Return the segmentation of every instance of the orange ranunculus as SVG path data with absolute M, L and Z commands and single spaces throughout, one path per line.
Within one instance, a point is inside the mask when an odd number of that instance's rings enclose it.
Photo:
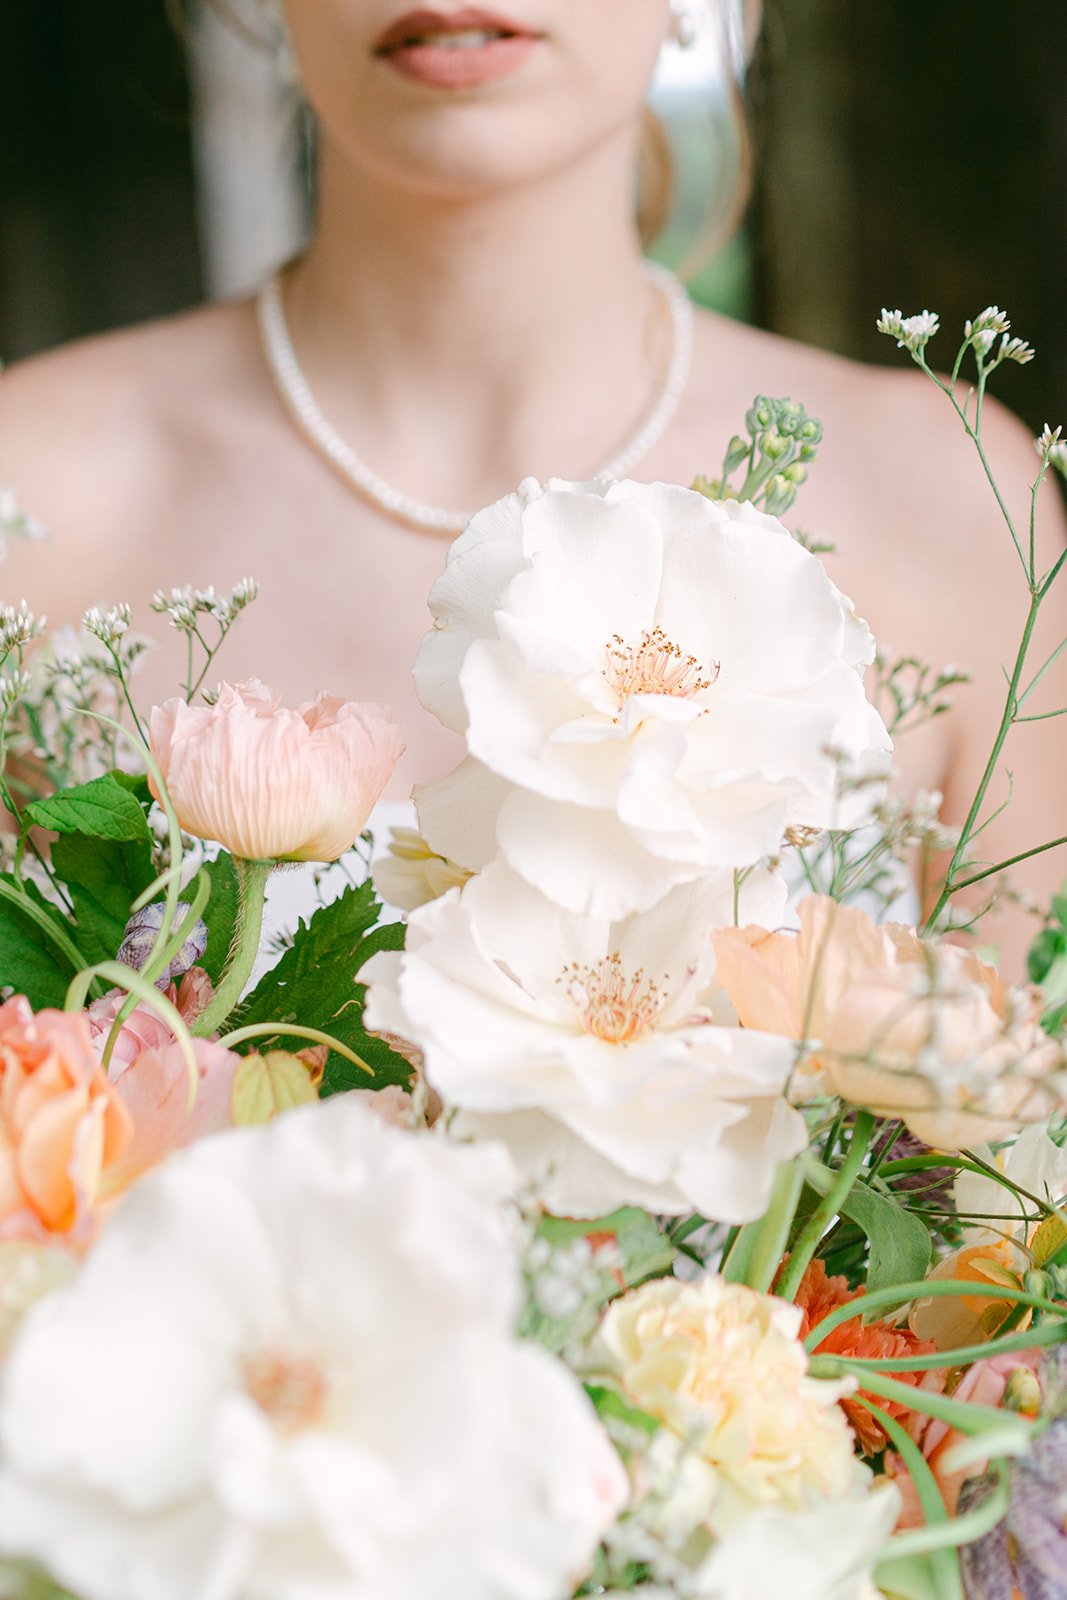
M 859 1315 L 835 1328 L 819 1343 L 813 1354 L 869 1359 L 890 1359 L 934 1353 L 936 1345 L 918 1338 L 907 1328 L 895 1327 L 882 1322 L 864 1323 Z M 798 1289 L 795 1302 L 804 1315 L 799 1336 L 802 1340 L 831 1312 L 844 1305 L 863 1298 L 864 1290 L 849 1290 L 845 1277 L 827 1275 L 824 1262 L 816 1258 L 808 1265 Z M 845 1396 L 840 1402 L 864 1454 L 874 1455 L 885 1447 L 886 1435 L 868 1409 L 860 1403 L 861 1389 L 856 1396 Z M 941 1389 L 945 1379 L 940 1371 L 893 1372 L 893 1378 L 916 1387 Z M 868 1398 L 897 1420 L 916 1416 L 904 1403 L 872 1395 Z
M 726 929 L 714 933 L 719 976 L 743 1026 L 811 1041 L 808 1069 L 832 1094 L 882 1115 L 901 1117 L 911 1132 L 933 1148 L 952 1150 L 1003 1137 L 1025 1123 L 1045 1121 L 1062 1098 L 1064 1054 L 1040 1027 L 1040 1010 L 1031 992 L 1006 985 L 995 970 L 961 947 L 920 938 L 915 930 L 894 924 L 878 926 L 864 911 L 812 895 L 799 905 L 800 932 L 771 934 L 760 928 Z
M 193 706 L 178 697 L 151 711 L 150 744 L 182 826 L 193 835 L 221 843 L 235 856 L 256 860 L 333 861 L 349 849 L 362 831 L 405 746 L 391 707 L 343 701 L 323 694 L 293 709 L 282 707 L 279 697 L 256 678 L 240 684 L 223 684 L 214 706 Z
M 0 1237 L 39 1237 L 43 1234 L 71 1234 L 90 1213 L 105 1171 L 120 1159 L 132 1141 L 133 1126 L 130 1114 L 100 1068 L 85 1016 L 46 1009 L 35 1015 L 25 998 L 17 997 L 0 1006 Z

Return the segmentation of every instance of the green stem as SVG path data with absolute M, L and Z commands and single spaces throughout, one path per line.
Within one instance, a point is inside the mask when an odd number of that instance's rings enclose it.
M 947 903 L 960 886 L 956 879 L 981 810 L 990 783 L 996 771 L 1004 745 L 1017 713 L 1019 688 L 1041 602 L 1039 596 L 1032 595 L 1025 626 L 1008 687 L 1004 709 L 991 752 L 977 789 L 946 874 L 940 895 L 924 925 L 924 933 L 934 929 Z
M 956 1368 L 993 1356 L 1039 1348 L 1067 1341 L 1067 1307 L 1061 1321 L 1044 1323 L 1019 1333 L 1013 1333 L 976 1344 L 937 1352 L 927 1355 L 879 1359 L 854 1357 L 850 1359 L 857 1368 L 881 1372 L 905 1372 Z
M 926 1279 L 866 1293 L 862 1298 L 862 1307 L 854 1300 L 840 1306 L 823 1318 L 804 1339 L 805 1348 L 811 1353 L 840 1325 L 853 1319 L 861 1312 L 866 1316 L 876 1310 L 898 1308 L 917 1299 L 945 1298 L 973 1296 L 975 1292 L 975 1281 Z M 982 1299 L 1001 1299 L 1027 1305 L 1062 1319 L 1066 1313 L 1063 1305 L 1020 1288 L 990 1282 L 981 1284 Z
M 1067 834 L 1041 845 L 1016 854 L 961 880 L 954 885 L 954 892 L 964 889 L 1014 865 L 1067 843 Z M 1030 718 L 1021 720 L 1035 720 Z
M 892 1538 L 883 1556 L 883 1560 L 891 1560 L 969 1544 L 991 1532 L 1007 1513 L 1009 1502 L 1009 1482 L 1003 1462 L 997 1461 L 994 1466 L 998 1479 L 997 1488 L 976 1510 L 955 1517 L 943 1524 L 902 1532 Z
M 275 1037 L 279 1036 L 297 1038 L 327 1046 L 373 1078 L 375 1070 L 354 1051 L 331 1035 L 319 1029 L 292 1024 L 264 1023 L 249 1025 L 236 1029 L 217 1040 L 220 1046 L 232 1050 L 240 1044 L 255 1038 Z M 695 1227 L 704 1226 L 704 1218 L 696 1218 Z
M 861 1404 L 865 1405 L 902 1458 L 913 1482 L 923 1515 L 926 1533 L 936 1531 L 938 1538 L 944 1538 L 950 1520 L 943 1496 L 932 1471 L 921 1451 L 904 1428 L 884 1410 L 870 1401 L 862 1400 Z M 952 1550 L 923 1551 L 932 1555 L 931 1568 L 938 1589 L 938 1600 L 964 1600 L 957 1557 Z
M 870 1143 L 876 1119 L 869 1111 L 858 1111 L 849 1148 L 831 1187 L 806 1224 L 790 1255 L 777 1291 L 783 1299 L 793 1300 L 804 1273 L 828 1227 L 851 1192 L 857 1180 Z
M 260 947 L 266 883 L 275 865 L 274 861 L 251 861 L 234 856 L 239 892 L 238 912 L 229 954 L 213 999 L 201 1014 L 192 1030 L 195 1036 L 207 1037 L 214 1033 L 230 1014 L 239 1001 L 247 983 Z
M 762 1293 L 768 1292 L 780 1267 L 788 1242 L 804 1180 L 803 1170 L 800 1161 L 780 1162 L 776 1173 L 769 1206 L 758 1226 L 751 1254 L 741 1280 L 751 1288 Z
M 872 1371 L 852 1359 L 814 1355 L 809 1362 L 809 1375 L 814 1379 L 839 1380 L 844 1377 L 854 1377 L 863 1390 L 900 1403 L 910 1410 L 915 1410 L 945 1422 L 968 1436 L 1003 1430 L 1007 1416 L 1002 1409 L 955 1400 L 927 1389 L 907 1384 L 881 1373 Z M 1032 1429 L 1034 1425 L 1018 1414 L 1014 1414 L 1022 1428 Z

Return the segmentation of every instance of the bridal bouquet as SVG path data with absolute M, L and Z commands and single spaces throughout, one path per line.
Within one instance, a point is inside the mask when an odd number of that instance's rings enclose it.
M 992 774 L 1040 665 L 1021 642 L 989 766 L 963 829 L 943 829 L 931 796 L 904 803 L 887 787 L 894 738 L 947 709 L 958 672 L 883 656 L 809 543 L 782 524 L 821 441 L 821 425 L 794 402 L 758 397 L 715 478 L 680 486 L 532 481 L 475 517 L 450 551 L 415 672 L 422 703 L 467 742 L 462 765 L 416 792 L 418 821 L 371 870 L 363 831 L 402 748 L 388 710 L 320 697 L 291 710 L 257 680 L 202 692 L 215 652 L 256 588 L 160 594 L 154 604 L 189 642 L 185 692 L 141 718 L 129 685 L 138 645 L 127 608 L 87 615 L 88 647 L 52 638 L 24 606 L 0 614 L 0 791 L 12 824 L 0 900 L 0 1594 L 102 1600 L 536 1600 L 635 1592 L 700 1600 L 1009 1600 L 1067 1593 L 1067 1150 L 1067 903 L 1057 896 L 1031 952 L 1029 985 L 1014 985 L 951 933 L 982 909 L 958 899 L 1002 870 L 975 855 Z M 1030 356 L 994 306 L 970 324 L 949 380 L 926 364 L 937 319 L 883 313 L 882 325 L 943 390 L 981 452 L 981 397 L 998 364 Z M 340 862 L 343 883 L 260 964 L 265 888 L 290 862 Z M 1009 521 L 1035 614 L 1066 558 L 1045 573 Z M 1045 429 L 1037 481 L 1067 460 L 1058 432 Z M 921 858 L 927 905 L 908 904 L 907 864 Z M 964 360 L 975 363 L 976 410 L 958 397 Z M 378 891 L 408 918 L 383 921 Z

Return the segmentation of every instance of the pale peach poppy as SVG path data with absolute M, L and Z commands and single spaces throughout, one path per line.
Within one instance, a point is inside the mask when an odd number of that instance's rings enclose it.
M 78 1231 L 89 1218 L 105 1173 L 126 1153 L 133 1139 L 133 1117 L 100 1068 L 85 1015 L 43 1009 L 35 1015 L 25 997 L 17 997 L 0 1006 L 0 1238 L 32 1238 Z
M 815 895 L 800 903 L 800 932 L 771 934 L 760 928 L 727 929 L 714 933 L 719 976 L 743 1026 L 810 1042 L 803 1071 L 813 1083 L 879 1115 L 901 1117 L 912 1133 L 934 1148 L 956 1149 L 1003 1137 L 1026 1122 L 1045 1120 L 1063 1097 L 1063 1056 L 1060 1047 L 1041 1031 L 1039 1007 L 1030 991 L 1009 987 L 992 967 L 961 947 L 921 939 L 912 928 L 876 924 L 864 911 Z
M 234 855 L 251 860 L 333 861 L 350 848 L 364 827 L 404 748 L 391 707 L 348 702 L 324 694 L 291 710 L 257 678 L 238 684 L 223 684 L 214 706 L 192 706 L 179 696 L 151 711 L 149 744 L 183 828 L 194 836 L 219 842 Z

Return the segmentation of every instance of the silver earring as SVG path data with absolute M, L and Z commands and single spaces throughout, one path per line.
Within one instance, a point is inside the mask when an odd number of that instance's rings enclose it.
M 670 8 L 671 16 L 671 38 L 676 45 L 683 49 L 691 48 L 696 42 L 699 32 L 699 20 L 695 0 L 671 0 Z

